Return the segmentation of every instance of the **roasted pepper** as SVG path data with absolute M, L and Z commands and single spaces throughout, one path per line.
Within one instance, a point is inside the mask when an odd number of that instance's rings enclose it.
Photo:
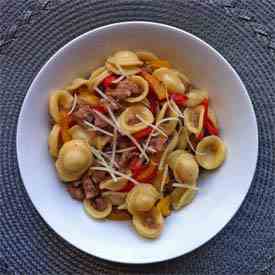
M 107 218 L 107 219 L 117 221 L 121 221 L 130 220 L 131 218 L 131 216 L 127 210 L 118 210 L 120 209 L 113 208 L 111 213 L 110 214 Z
M 146 71 L 145 70 L 141 70 L 141 74 L 144 78 L 149 84 L 152 89 L 158 98 L 160 100 L 164 100 L 166 97 L 166 89 L 164 85 L 155 77 Z
M 60 114 L 60 120 L 61 134 L 62 142 L 65 143 L 71 140 L 71 136 L 69 132 L 69 129 L 71 121 L 70 117 L 65 111 L 61 111 Z
M 146 183 L 150 183 L 155 176 L 156 176 L 157 172 L 157 166 L 154 161 L 150 161 L 148 165 L 146 165 L 144 169 L 141 170 L 139 174 L 135 176 L 135 179 L 140 182 Z
M 134 134 L 133 135 L 134 138 L 139 141 L 140 140 L 141 140 L 146 137 L 151 133 L 153 129 L 151 127 L 147 127 L 139 131 Z
M 153 60 L 149 62 L 148 62 L 150 66 L 154 69 L 157 69 L 163 67 L 167 68 L 171 68 L 171 64 L 166 60 L 158 59 L 154 60 Z
M 157 204 L 157 208 L 160 210 L 161 214 L 165 217 L 169 216 L 171 212 L 171 198 L 169 195 L 165 197 L 160 199 L 160 200 Z
M 186 102 L 188 99 L 189 98 L 185 95 L 178 93 L 171 93 L 170 98 L 179 106 L 185 106 Z
M 118 77 L 116 76 L 112 74 L 113 75 L 108 76 L 103 80 L 102 84 L 105 90 L 113 84 L 112 82 Z

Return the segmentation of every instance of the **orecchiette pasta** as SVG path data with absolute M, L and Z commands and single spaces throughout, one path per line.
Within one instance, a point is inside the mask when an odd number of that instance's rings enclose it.
M 56 123 L 59 123 L 60 121 L 60 113 L 61 109 L 69 110 L 71 108 L 73 100 L 73 97 L 68 91 L 64 90 L 58 90 L 53 92 L 52 92 L 49 97 L 49 113 Z
M 153 76 L 154 76 L 159 79 L 162 83 L 164 83 L 168 90 L 169 91 L 176 91 L 179 93 L 185 93 L 186 88 L 183 82 L 180 77 L 179 73 L 176 71 L 171 69 L 165 68 L 160 68 L 156 70 L 155 70 L 153 74 Z
M 56 158 L 58 154 L 59 148 L 59 143 L 61 128 L 58 124 L 55 124 L 52 129 L 49 135 L 48 140 L 49 151 L 51 155 L 52 156 Z
M 198 107 L 191 108 L 187 107 L 184 112 L 184 123 L 186 127 L 191 133 L 198 134 L 202 131 L 204 119 L 204 114 L 205 110 L 203 106 L 196 106 Z
M 89 145 L 86 141 L 80 140 L 73 140 L 64 144 L 60 149 L 56 163 L 56 168 L 60 178 L 62 181 L 67 182 L 78 180 L 85 171 L 92 165 L 93 159 Z
M 141 104 L 138 105 L 130 106 L 123 111 L 118 118 L 118 122 L 120 127 L 124 132 L 132 134 L 137 132 L 147 127 L 149 125 L 147 124 L 152 124 L 154 120 L 153 114 L 152 113 L 148 108 Z M 137 115 L 141 117 L 143 121 L 140 120 L 137 116 Z
M 198 145 L 196 149 L 196 159 L 199 164 L 199 165 L 208 170 L 216 169 L 217 168 L 222 164 L 225 159 L 226 155 L 226 148 L 223 142 L 219 137 L 215 136 L 208 136 L 201 140 Z
M 94 219 L 106 219 L 118 221 L 131 220 L 134 228 L 140 236 L 151 239 L 159 237 L 163 229 L 165 218 L 192 202 L 198 191 L 200 168 L 212 170 L 222 165 L 226 156 L 226 147 L 221 138 L 216 115 L 209 103 L 207 91 L 194 86 L 185 74 L 175 69 L 168 60 L 162 59 L 153 53 L 145 50 L 139 51 L 123 50 L 114 53 L 104 61 L 102 66 L 92 71 L 89 78 L 76 78 L 64 89 L 52 92 L 49 97 L 49 111 L 53 124 L 48 137 L 48 150 L 54 161 L 58 177 L 64 182 L 71 197 L 82 202 L 86 213 Z

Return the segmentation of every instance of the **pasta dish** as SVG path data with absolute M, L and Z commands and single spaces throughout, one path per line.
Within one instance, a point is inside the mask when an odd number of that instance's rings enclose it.
M 164 227 L 165 220 L 174 210 L 178 211 L 191 203 L 199 190 L 198 183 L 199 174 L 203 170 L 213 170 L 221 166 L 226 156 L 226 147 L 220 136 L 220 128 L 207 91 L 196 87 L 184 73 L 172 67 L 169 61 L 160 58 L 150 51 L 134 51 L 124 50 L 116 52 L 107 58 L 102 66 L 91 72 L 88 78 L 76 78 L 67 86 L 62 89 L 51 92 L 49 98 L 49 111 L 51 128 L 48 139 L 49 152 L 53 159 L 58 176 L 65 186 L 72 198 L 82 202 L 85 210 L 89 216 L 95 219 L 107 219 L 119 221 L 131 220 L 136 232 L 143 237 L 153 239 L 159 237 Z

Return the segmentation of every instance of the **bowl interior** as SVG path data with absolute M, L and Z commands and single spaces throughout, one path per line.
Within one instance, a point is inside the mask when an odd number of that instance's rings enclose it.
M 163 25 L 145 22 L 133 22 L 109 25 L 87 33 L 77 38 L 58 51 L 42 69 L 33 82 L 24 101 L 18 124 L 17 141 L 18 161 L 23 181 L 31 199 L 43 218 L 59 235 L 77 247 L 93 255 L 110 260 L 128 263 L 146 263 L 159 261 L 175 257 L 191 251 L 207 241 L 223 228 L 240 206 L 249 188 L 255 169 L 258 145 L 256 120 L 251 103 L 242 82 L 229 64 L 213 49 L 199 39 L 181 30 Z M 174 66 L 187 74 L 194 84 L 209 91 L 211 103 L 217 114 L 221 129 L 221 135 L 228 147 L 228 158 L 220 169 L 202 176 L 199 184 L 200 190 L 193 203 L 180 211 L 174 213 L 166 219 L 164 231 L 158 240 L 150 241 L 140 238 L 128 222 L 101 222 L 90 219 L 84 212 L 80 203 L 72 200 L 57 178 L 52 160 L 49 155 L 47 147 L 47 139 L 49 132 L 47 101 L 49 92 L 56 89 L 62 88 L 75 78 L 86 74 L 103 63 L 105 58 L 118 49 L 149 49 L 164 59 L 168 59 Z

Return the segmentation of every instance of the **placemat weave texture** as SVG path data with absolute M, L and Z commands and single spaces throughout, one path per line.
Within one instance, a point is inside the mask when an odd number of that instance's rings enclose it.
M 29 1 L 23 0 L 1 0 L 0 5 L 0 183 L 0 274 L 189 274 L 227 274 L 231 275 L 238 274 L 275 274 L 274 266 L 275 256 L 275 209 L 275 168 L 274 156 L 275 152 L 275 8 L 275 1 L 257 0 L 244 1 L 224 0 L 181 1 L 167 0 L 156 1 L 150 0 L 106 0 L 102 1 L 52 0 Z M 259 130 L 259 157 L 256 173 L 248 195 L 240 209 L 232 220 L 217 236 L 194 252 L 170 261 L 148 265 L 125 265 L 108 262 L 86 254 L 71 246 L 48 227 L 33 207 L 21 181 L 17 165 L 15 140 L 18 115 L 25 95 L 32 81 L 45 62 L 62 46 L 77 36 L 94 28 L 111 23 L 130 20 L 141 20 L 162 22 L 181 28 L 198 36 L 214 47 L 232 64 L 246 85 L 256 112 Z

